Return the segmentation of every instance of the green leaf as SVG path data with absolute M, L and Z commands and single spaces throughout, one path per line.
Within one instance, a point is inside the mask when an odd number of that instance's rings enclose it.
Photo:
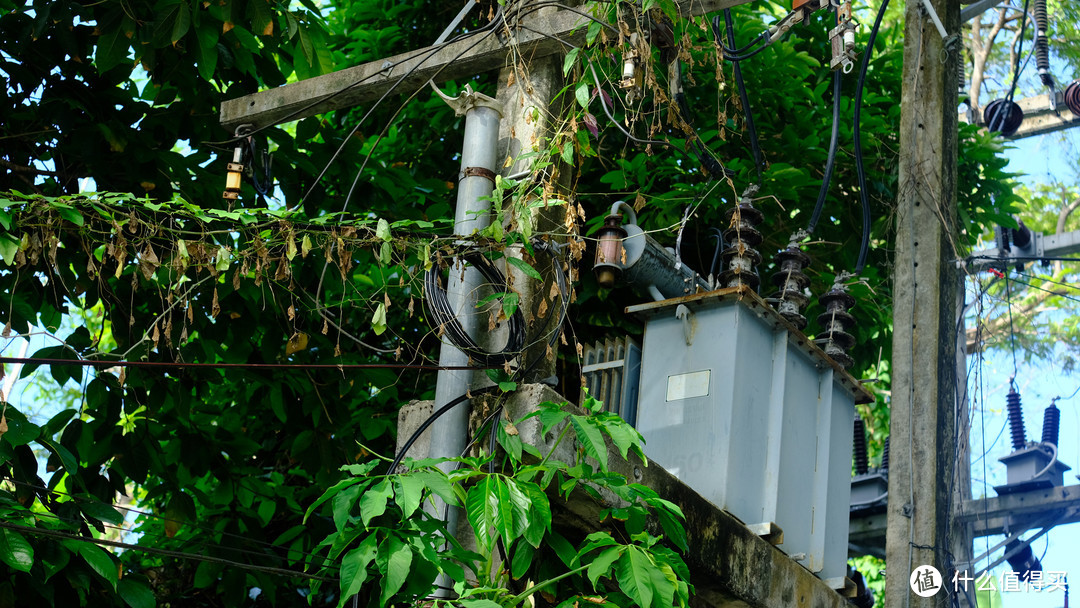
M 338 604 L 338 608 L 342 607 L 355 595 L 359 592 L 367 577 L 367 567 L 375 557 L 377 551 L 375 534 L 371 534 L 362 541 L 358 547 L 346 554 L 342 560 L 339 573 L 341 596 Z
M 456 602 L 462 605 L 463 608 L 504 608 L 501 604 L 487 599 L 463 599 Z
M 156 608 L 156 599 L 150 588 L 140 582 L 127 577 L 118 582 L 118 593 L 127 605 L 131 608 Z
M 376 237 L 385 242 L 390 242 L 392 239 L 390 225 L 385 219 L 379 218 L 376 230 Z
M 20 245 L 20 240 L 16 239 L 10 234 L 5 233 L 0 235 L 0 255 L 6 265 L 12 265 Z
M 578 56 L 580 52 L 580 48 L 574 48 L 568 52 L 564 58 L 563 71 L 564 76 L 568 75 L 577 60 Z
M 668 582 L 664 575 L 643 550 L 636 546 L 631 545 L 626 547 L 625 553 L 618 560 L 616 566 L 617 578 L 620 590 L 633 600 L 642 608 L 650 608 L 653 604 L 653 598 L 659 590 L 658 586 Z
M 336 529 L 340 531 L 344 529 L 350 515 L 351 510 L 356 504 L 363 486 L 358 485 L 346 489 L 336 495 L 331 502 L 332 508 L 333 519 Z
M 130 39 L 123 25 L 123 20 L 108 28 L 103 27 L 95 49 L 95 63 L 99 73 L 103 73 L 116 66 L 126 59 L 130 45 Z
M 549 498 L 540 487 L 534 483 L 521 483 L 528 496 L 530 503 L 530 515 L 528 525 L 523 534 L 525 540 L 538 549 L 543 540 L 545 533 L 551 530 L 552 514 Z
M 383 576 L 381 581 L 380 606 L 386 606 L 389 601 L 400 589 L 408 577 L 413 556 L 410 546 L 404 543 L 396 536 L 391 535 L 387 538 L 385 542 L 380 545 L 377 563 Z
M 543 281 L 543 278 L 539 272 L 532 266 L 530 264 L 519 258 L 507 256 L 506 261 L 529 277 L 539 281 Z
M 590 98 L 588 85 L 585 83 L 580 83 L 575 90 L 575 97 L 579 105 L 583 108 L 588 109 Z
M 124 520 L 123 515 L 112 506 L 92 500 L 85 502 L 80 501 L 76 503 L 84 515 L 103 522 L 118 525 L 122 524 Z
M 635 452 L 640 454 L 642 437 L 634 428 L 620 418 L 614 416 L 603 421 L 602 426 L 603 431 L 611 438 L 612 442 L 617 448 L 624 460 L 628 459 L 628 453 L 631 448 L 636 448 Z
M 330 488 L 311 505 L 306 511 L 303 520 L 305 523 L 312 513 L 321 505 L 332 498 L 342 490 L 351 486 L 362 482 L 369 481 L 362 478 L 355 477 L 342 480 Z
M 67 206 L 55 205 L 54 207 L 61 218 L 70 222 L 80 227 L 84 226 L 85 221 L 82 213 L 76 209 Z
M 38 438 L 38 443 L 43 445 L 58 457 L 66 471 L 70 474 L 75 474 L 78 470 L 78 462 L 74 455 L 65 447 L 59 443 L 43 438 Z
M 386 307 L 384 302 L 379 302 L 371 320 L 372 328 L 373 332 L 377 335 L 383 334 L 387 328 L 387 314 Z
M 191 22 L 191 10 L 186 2 L 181 2 L 178 8 L 176 19 L 171 30 L 170 41 L 174 45 L 185 36 L 190 28 Z
M 562 144 L 561 155 L 561 159 L 567 164 L 573 165 L 574 160 L 574 152 L 575 150 L 573 141 L 567 140 Z
M 364 525 L 367 526 L 373 518 L 380 516 L 386 511 L 386 504 L 393 491 L 389 479 L 384 479 L 375 485 L 362 494 L 359 501 L 361 512 L 361 518 Z
M 566 567 L 570 568 L 575 567 L 576 552 L 572 545 L 559 533 L 555 532 L 548 535 L 547 544 L 556 554 Z
M 585 450 L 585 454 L 595 459 L 601 471 L 608 472 L 608 458 L 607 447 L 602 435 L 594 420 L 587 416 L 571 415 L 570 419 L 578 441 Z
M 526 542 L 519 541 L 516 545 L 511 562 L 511 576 L 515 579 L 521 579 L 527 572 L 532 564 L 535 551 L 533 546 Z
M 106 581 L 115 592 L 119 578 L 118 568 L 111 555 L 103 549 L 95 545 L 85 542 L 81 542 L 78 547 L 78 553 L 94 571 Z
M 437 495 L 446 503 L 452 505 L 459 505 L 460 501 L 454 491 L 454 487 L 442 471 L 420 471 L 414 473 L 415 477 L 423 482 L 425 488 Z
M 416 475 L 410 474 L 396 475 L 392 478 L 394 486 L 395 495 L 395 499 L 402 511 L 404 517 L 409 519 L 420 505 L 425 487 L 424 481 Z
M 587 571 L 587 576 L 592 583 L 595 591 L 599 578 L 607 575 L 610 570 L 612 565 L 623 553 L 625 547 L 617 546 L 608 548 L 592 560 Z
M 30 572 L 34 562 L 34 554 L 32 546 L 17 531 L 6 528 L 0 528 L 0 559 L 12 569 L 24 572 Z
M 211 562 L 201 562 L 196 569 L 193 583 L 196 588 L 201 589 L 209 587 L 218 581 L 219 576 L 224 568 L 223 564 Z

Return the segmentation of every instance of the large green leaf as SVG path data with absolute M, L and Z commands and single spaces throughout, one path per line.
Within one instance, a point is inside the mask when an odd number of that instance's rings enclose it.
M 388 500 L 393 492 L 392 486 L 389 479 L 383 479 L 361 495 L 359 501 L 361 512 L 361 518 L 365 526 L 369 525 L 371 520 L 385 513 Z
M 77 551 L 79 554 L 94 571 L 110 585 L 115 591 L 117 586 L 119 578 L 119 573 L 117 564 L 109 553 L 103 549 L 91 543 L 83 542 L 79 544 Z
M 398 592 L 408 577 L 413 558 L 413 554 L 409 545 L 403 542 L 395 535 L 391 535 L 380 545 L 377 560 L 377 564 L 383 577 L 380 583 L 381 589 L 379 606 L 386 606 L 391 598 Z
M 32 547 L 21 534 L 14 530 L 6 528 L 0 528 L 0 559 L 12 569 L 28 573 L 34 564 L 34 553 Z
M 596 590 L 599 578 L 608 574 L 613 563 L 622 555 L 624 548 L 619 545 L 614 547 L 610 547 L 598 555 L 591 561 L 587 570 L 587 575 L 593 585 Z
M 639 547 L 630 545 L 616 563 L 616 572 L 620 590 L 644 608 L 666 608 L 670 607 L 675 591 L 675 584 L 655 563 L 649 554 Z
M 119 581 L 117 588 L 119 594 L 126 604 L 131 608 L 155 608 L 156 604 L 156 599 L 151 589 L 142 583 L 129 578 L 125 578 Z
M 401 509 L 405 518 L 411 517 L 416 510 L 420 505 L 425 487 L 424 480 L 416 475 L 410 474 L 393 476 L 394 489 L 396 502 Z
M 304 515 L 303 521 L 305 522 L 316 509 L 326 501 L 331 499 L 344 489 L 357 484 L 364 483 L 370 483 L 370 481 L 362 478 L 355 477 L 342 480 L 327 490 L 313 503 L 309 506 Z
M 607 447 L 603 436 L 594 419 L 588 416 L 572 415 L 570 419 L 578 441 L 584 449 L 585 454 L 596 460 L 601 471 L 608 472 L 608 456 Z
M 376 556 L 377 550 L 376 543 L 377 539 L 375 534 L 371 534 L 362 541 L 358 547 L 346 554 L 342 560 L 339 575 L 339 582 L 341 593 L 338 608 L 343 606 L 355 595 L 359 592 L 367 578 L 367 567 Z

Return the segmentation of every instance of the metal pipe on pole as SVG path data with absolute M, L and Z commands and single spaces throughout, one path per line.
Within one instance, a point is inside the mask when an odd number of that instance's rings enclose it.
M 456 98 L 443 97 L 457 113 L 466 116 L 455 212 L 455 234 L 465 238 L 490 225 L 490 197 L 495 185 L 496 151 L 502 114 L 495 99 L 473 91 L 469 86 Z M 464 330 L 475 339 L 481 328 L 475 308 L 477 293 L 485 281 L 479 271 L 471 267 L 463 267 L 464 262 L 458 259 L 450 270 L 446 291 L 448 300 Z M 429 458 L 451 458 L 461 456 L 467 442 L 469 409 L 465 403 L 452 409 L 432 424 Z M 438 372 L 434 407 L 436 411 L 476 386 L 478 371 L 443 370 Z M 443 338 L 440 352 L 440 366 L 469 366 L 469 356 Z M 444 518 L 451 535 L 456 533 L 461 511 L 436 498 L 432 514 Z M 440 575 L 439 588 L 452 588 L 453 582 Z M 444 463 L 439 467 L 448 472 L 456 468 L 453 463 Z

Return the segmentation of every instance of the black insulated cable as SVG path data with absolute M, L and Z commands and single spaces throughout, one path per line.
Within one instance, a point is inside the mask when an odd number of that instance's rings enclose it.
M 866 187 L 865 170 L 862 153 L 860 123 L 863 90 L 869 63 L 878 31 L 888 5 L 889 0 L 883 0 L 872 28 L 866 47 L 857 83 L 854 104 L 853 127 L 853 143 L 857 174 L 859 195 L 862 209 L 862 237 L 859 254 L 854 273 L 860 275 L 865 266 L 868 252 L 871 224 L 870 204 Z
M 468 355 L 473 362 L 481 366 L 499 366 L 507 363 L 521 352 L 525 343 L 525 333 L 523 316 L 519 306 L 506 320 L 509 333 L 506 345 L 499 352 L 489 352 L 479 346 L 471 336 L 465 331 L 448 301 L 446 291 L 439 283 L 440 270 L 436 264 L 425 275 L 425 300 L 429 313 L 453 345 Z M 477 269 L 495 290 L 505 289 L 506 278 L 481 251 L 469 248 L 456 257 Z M 451 272 L 455 271 L 455 265 L 451 265 Z
M 833 70 L 833 110 L 832 125 L 829 148 L 822 184 L 819 193 L 807 230 L 807 234 L 813 234 L 819 221 L 827 196 L 833 173 L 838 143 L 841 104 L 842 70 Z
M 771 36 L 768 31 L 764 32 L 748 45 L 740 49 L 730 49 L 724 45 L 722 36 L 720 30 L 720 18 L 717 14 L 712 21 L 712 28 L 715 40 L 721 50 L 723 55 L 723 59 L 734 63 L 748 59 L 759 53 L 770 46 L 771 42 Z M 725 18 L 730 11 L 730 9 L 725 9 Z M 744 50 L 753 48 L 753 50 L 744 54 Z M 765 41 L 761 45 L 754 48 L 760 41 Z M 732 38 L 729 43 L 734 47 L 734 42 Z
M 1005 103 L 1002 107 L 988 122 L 988 131 L 993 132 L 1004 132 L 1004 124 L 1006 120 L 1022 120 L 1022 111 L 1019 119 L 1015 118 L 1018 108 L 1013 102 L 1015 92 L 1021 67 L 1023 55 L 1023 42 L 1028 20 L 1029 0 L 1025 0 L 1021 17 L 1021 26 L 1017 41 L 1017 62 L 1013 72 L 1012 82 L 1008 94 L 1004 99 Z M 986 112 L 989 114 L 989 105 Z
M 733 65 L 733 71 L 740 96 L 740 100 L 743 107 L 747 129 L 751 142 L 751 146 L 757 178 L 756 184 L 761 185 L 763 179 L 762 168 L 763 160 L 753 116 L 740 66 L 736 60 Z M 725 9 L 724 14 L 728 43 L 735 46 L 735 39 L 733 21 L 730 9 Z M 717 43 L 721 42 L 719 35 L 719 16 L 713 20 L 714 34 L 717 38 Z

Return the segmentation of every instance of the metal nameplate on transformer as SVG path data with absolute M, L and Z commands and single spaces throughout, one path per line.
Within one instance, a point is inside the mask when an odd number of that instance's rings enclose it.
M 711 370 L 704 370 L 668 376 L 667 385 L 666 402 L 706 396 L 709 394 Z

